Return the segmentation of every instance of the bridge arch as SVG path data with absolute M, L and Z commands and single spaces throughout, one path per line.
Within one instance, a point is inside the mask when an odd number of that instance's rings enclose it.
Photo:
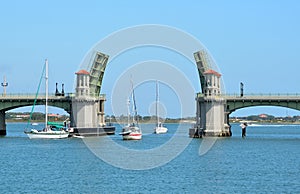
M 2 99 L 0 105 L 0 110 L 1 112 L 5 112 L 13 109 L 28 106 L 32 106 L 34 102 L 34 98 L 28 98 L 24 97 L 26 98 L 19 98 L 13 99 L 15 98 L 10 98 Z M 51 106 L 59 108 L 61 108 L 67 112 L 70 113 L 71 111 L 71 99 L 68 97 L 49 97 L 48 101 L 48 105 Z M 45 105 L 45 99 L 40 98 L 36 100 L 36 105 Z
M 32 106 L 34 104 L 35 96 L 36 95 L 30 95 L 28 96 L 8 96 L 0 97 L 0 135 L 6 135 L 6 131 L 5 114 L 6 111 L 11 110 L 17 108 L 28 106 Z M 48 105 L 51 106 L 61 108 L 63 109 L 71 115 L 72 107 L 72 98 L 69 96 L 50 96 L 48 99 Z M 45 97 L 41 97 L 36 99 L 36 105 L 45 105 Z
M 267 106 L 279 107 L 288 108 L 295 110 L 300 111 L 300 97 L 298 96 L 293 97 L 291 96 L 274 96 L 270 97 L 262 96 L 257 96 L 255 97 L 238 98 L 227 97 L 227 103 L 226 101 L 227 108 L 227 112 L 230 114 L 235 111 L 239 109 L 250 107 Z

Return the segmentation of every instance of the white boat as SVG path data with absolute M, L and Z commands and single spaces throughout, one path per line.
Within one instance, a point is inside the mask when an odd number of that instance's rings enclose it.
M 119 134 L 123 136 L 123 140 L 141 140 L 142 138 L 142 132 L 138 124 L 137 113 L 135 101 L 134 91 L 133 88 L 133 83 L 132 85 L 132 94 L 133 106 L 134 116 L 132 117 L 132 121 L 130 124 L 130 101 L 128 98 L 128 104 L 127 102 L 128 110 L 128 125 L 123 128 L 121 133 Z
M 156 127 L 155 128 L 155 133 L 158 134 L 167 133 L 168 129 L 161 123 L 158 123 Z
M 154 133 L 158 134 L 167 133 L 168 129 L 163 125 L 164 124 L 160 122 L 159 113 L 159 107 L 158 109 L 159 101 L 159 88 L 158 81 L 156 81 L 156 115 L 157 121 L 156 126 L 154 130 Z
M 142 134 L 141 129 L 137 126 L 133 125 L 135 124 L 134 123 L 130 124 L 126 126 L 122 129 L 122 133 L 119 134 L 123 135 L 123 140 L 141 140 L 142 138 Z
M 49 127 L 51 126 L 46 126 L 48 127 L 42 130 L 31 129 L 29 132 L 25 132 L 28 136 L 31 139 L 35 139 L 35 138 L 39 139 L 43 138 L 52 139 L 56 139 L 67 138 L 69 135 L 69 133 L 64 130 L 54 130 Z
M 48 125 L 48 60 L 46 60 L 45 63 L 45 88 L 46 92 L 45 103 L 45 128 L 42 130 L 32 129 L 29 131 L 25 130 L 24 133 L 27 134 L 30 139 L 38 138 L 55 139 L 67 138 L 69 136 L 69 132 L 63 128 L 58 128 L 54 126 Z M 43 77 L 44 72 L 44 70 L 42 75 Z M 40 79 L 40 83 L 41 81 L 43 79 Z M 33 106 L 34 108 L 35 102 Z M 35 123 L 32 125 L 36 125 Z M 38 90 L 39 92 L 39 87 Z M 33 108 L 32 109 L 33 112 Z

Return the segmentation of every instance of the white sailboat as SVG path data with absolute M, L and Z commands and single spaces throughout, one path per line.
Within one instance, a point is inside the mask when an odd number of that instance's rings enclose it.
M 142 132 L 138 124 L 137 112 L 136 108 L 135 97 L 133 87 L 133 83 L 132 85 L 132 93 L 133 107 L 134 115 L 132 118 L 132 122 L 130 122 L 130 102 L 129 98 L 127 103 L 128 109 L 128 124 L 123 128 L 121 133 L 119 134 L 123 136 L 123 140 L 141 140 L 142 138 Z
M 43 130 L 31 129 L 30 131 L 26 131 L 25 129 L 24 133 L 27 134 L 30 139 L 37 138 L 57 139 L 66 138 L 69 136 L 69 132 L 67 131 L 63 128 L 58 128 L 54 126 L 48 125 L 48 61 L 46 58 L 45 65 L 45 88 L 46 92 L 45 103 L 45 127 Z M 34 103 L 33 108 L 35 104 L 36 103 Z
M 157 121 L 156 126 L 154 130 L 154 133 L 158 134 L 167 133 L 168 129 L 164 126 L 162 122 L 160 122 L 158 106 L 159 104 L 159 88 L 158 81 L 156 81 L 156 115 Z

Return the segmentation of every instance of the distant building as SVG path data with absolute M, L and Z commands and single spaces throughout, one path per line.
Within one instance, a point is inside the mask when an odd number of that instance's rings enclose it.
M 268 115 L 265 114 L 261 114 L 260 113 L 259 118 L 264 118 L 262 119 L 267 118 L 268 118 Z
M 49 117 L 61 118 L 62 116 L 62 115 L 51 113 L 49 113 L 48 116 Z
M 28 114 L 22 114 L 18 115 L 15 115 L 16 118 L 29 118 L 30 115 Z

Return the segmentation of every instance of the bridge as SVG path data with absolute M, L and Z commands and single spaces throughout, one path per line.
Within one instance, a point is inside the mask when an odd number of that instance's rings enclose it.
M 260 93 L 262 94 L 248 94 L 241 96 L 237 94 L 229 94 L 214 96 L 220 99 L 225 99 L 226 103 L 226 110 L 229 114 L 239 109 L 244 108 L 256 106 L 275 106 L 289 108 L 293 109 L 298 110 L 300 111 L 300 94 L 279 94 L 281 93 L 275 94 L 264 94 Z M 201 93 L 197 93 L 197 97 L 195 98 L 200 98 L 205 96 Z
M 241 96 L 236 94 L 232 95 L 218 93 L 212 94 L 204 93 L 197 93 L 196 98 L 197 105 L 197 109 L 196 118 L 197 118 L 195 127 L 190 129 L 190 137 L 215 136 L 231 136 L 231 131 L 229 121 L 229 115 L 233 112 L 239 109 L 250 107 L 263 106 L 275 106 L 289 108 L 294 109 L 300 111 L 300 94 L 249 94 Z
M 300 111 L 300 94 L 249 94 L 247 95 L 243 95 L 242 97 L 239 95 L 225 95 L 224 97 L 226 100 L 227 107 L 226 107 L 228 112 L 231 113 L 238 109 L 255 106 L 276 106 L 289 108 L 293 109 L 298 110 Z
M 35 94 L 7 94 L 4 96 L 0 96 L 0 112 L 4 112 L 13 109 L 26 106 L 32 106 L 35 100 Z M 68 94 L 64 96 L 55 96 L 55 94 L 49 94 L 48 99 L 48 105 L 51 106 L 58 107 L 63 109 L 70 114 L 71 110 L 71 105 L 72 95 L 74 98 L 74 94 Z M 36 99 L 36 105 L 45 105 L 45 95 L 38 95 Z
M 5 94 L 5 96 L 0 96 L 0 135 L 6 135 L 6 130 L 5 115 L 6 111 L 17 108 L 27 106 L 31 106 L 34 104 L 35 98 L 35 94 Z M 52 106 L 58 107 L 63 109 L 70 114 L 71 114 L 71 98 L 69 95 L 65 96 L 60 96 L 50 95 L 48 101 L 49 105 Z M 38 96 L 36 100 L 36 105 L 45 105 L 45 96 Z
M 222 93 L 220 80 L 221 74 L 215 71 L 212 66 L 210 57 L 204 49 L 194 53 L 196 64 L 198 70 L 199 80 L 201 87 L 201 92 L 197 93 L 196 98 L 196 123 L 194 127 L 189 130 L 190 136 L 231 136 L 231 130 L 229 122 L 229 115 L 236 110 L 247 107 L 256 106 L 280 106 L 300 110 L 300 95 L 294 94 L 289 94 L 285 95 L 281 94 L 276 95 L 272 94 L 258 95 L 227 95 Z M 77 78 L 76 90 L 75 94 L 68 94 L 61 96 L 50 95 L 48 99 L 49 106 L 60 107 L 70 114 L 71 121 L 71 125 L 79 129 L 99 131 L 99 126 L 105 126 L 104 115 L 104 107 L 105 95 L 100 95 L 102 85 L 102 81 L 109 56 L 100 52 L 96 52 L 88 70 L 81 70 L 76 73 Z M 35 95 L 23 95 L 8 95 L 0 97 L 0 135 L 6 135 L 5 112 L 12 109 L 20 107 L 33 105 Z M 45 97 L 39 95 L 35 104 L 45 104 Z
M 62 95 L 48 94 L 48 105 L 61 108 L 70 114 L 71 126 L 74 127 L 75 132 L 88 135 L 93 134 L 100 135 L 99 132 L 108 133 L 114 133 L 114 127 L 110 126 L 105 127 L 104 112 L 104 107 L 105 95 L 100 93 L 104 73 L 108 59 L 108 55 L 96 51 L 87 70 L 81 70 L 75 73 L 76 75 L 76 90 L 74 94 L 72 93 Z M 36 98 L 36 105 L 45 105 L 45 95 L 38 94 L 37 98 L 34 94 L 8 94 L 4 93 L 0 98 L 0 135 L 6 135 L 5 112 L 9 110 L 21 107 L 33 105 Z
M 7 111 L 17 108 L 27 106 L 32 106 L 36 98 L 36 105 L 45 105 L 45 95 L 38 95 L 37 98 L 35 96 L 35 94 L 7 94 L 4 96 L 0 96 L 0 112 Z M 75 100 L 75 96 L 76 97 L 74 93 L 68 93 L 63 96 L 58 96 L 54 94 L 49 94 L 48 99 L 48 105 L 51 106 L 60 108 L 64 109 L 67 113 L 71 114 L 72 108 L 72 100 Z M 105 100 L 105 94 L 100 94 L 99 98 L 97 99 L 101 100 Z
M 203 50 L 194 53 L 194 56 L 198 70 L 201 87 L 201 92 L 196 94 L 196 125 L 189 130 L 190 137 L 215 136 L 232 136 L 231 127 L 229 123 L 229 115 L 236 110 L 243 108 L 255 106 L 277 106 L 291 108 L 296 110 L 300 110 L 300 95 L 294 94 L 271 94 L 249 95 L 239 94 L 241 95 L 228 95 L 224 94 L 221 88 L 221 74 L 217 72 L 213 69 L 208 54 Z
M 7 111 L 17 108 L 28 106 L 32 106 L 34 104 L 34 100 L 36 105 L 45 105 L 45 95 L 38 95 L 36 98 L 35 94 L 7 94 L 4 96 L 0 96 L 0 135 L 4 135 L 6 134 L 5 113 Z M 49 94 L 48 99 L 48 105 L 51 106 L 61 108 L 67 112 L 70 116 L 70 118 L 74 118 L 73 117 L 72 106 L 72 102 L 78 101 L 76 97 L 76 94 L 72 93 L 68 93 L 63 96 L 58 96 L 54 94 Z M 106 98 L 105 96 L 106 95 L 102 94 L 92 99 L 94 101 L 100 102 L 102 105 Z M 76 125 L 72 122 L 76 122 L 72 119 L 71 120 L 71 124 L 72 126 Z M 102 114 L 104 115 L 104 111 Z

